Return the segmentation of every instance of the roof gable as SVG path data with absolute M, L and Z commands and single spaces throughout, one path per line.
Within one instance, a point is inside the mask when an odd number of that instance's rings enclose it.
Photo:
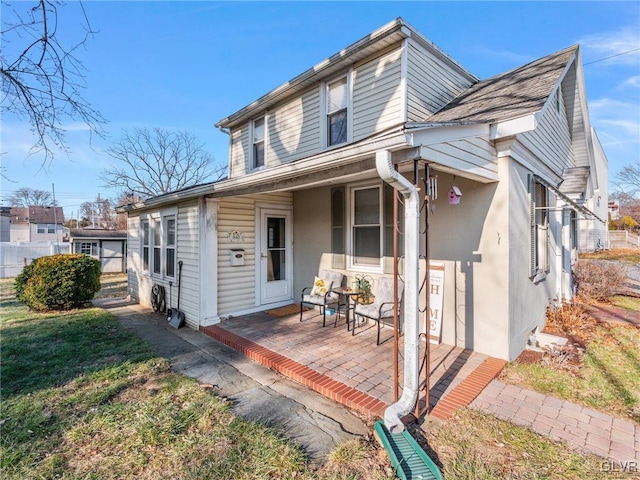
M 521 117 L 539 112 L 544 106 L 563 74 L 569 62 L 576 54 L 578 47 L 574 46 L 542 58 L 523 66 L 474 84 L 439 111 L 427 118 L 428 123 L 492 123 Z

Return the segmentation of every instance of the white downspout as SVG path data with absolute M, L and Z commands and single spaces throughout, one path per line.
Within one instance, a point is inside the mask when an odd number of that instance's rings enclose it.
M 401 418 L 410 413 L 414 407 L 417 399 L 419 387 L 419 322 L 418 316 L 419 304 L 418 300 L 419 276 L 418 250 L 419 246 L 419 194 L 414 185 L 396 171 L 392 164 L 390 151 L 385 150 L 376 152 L 376 166 L 378 174 L 383 180 L 401 193 L 404 198 L 405 223 L 404 227 L 405 277 L 404 300 L 404 382 L 401 398 L 395 403 L 389 406 L 384 413 L 384 422 L 390 432 L 404 431 L 404 427 Z

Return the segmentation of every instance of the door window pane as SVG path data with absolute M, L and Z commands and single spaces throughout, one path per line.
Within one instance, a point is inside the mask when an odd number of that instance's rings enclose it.
M 267 280 L 271 281 L 286 280 L 286 256 L 285 252 L 286 242 L 285 218 L 267 217 Z

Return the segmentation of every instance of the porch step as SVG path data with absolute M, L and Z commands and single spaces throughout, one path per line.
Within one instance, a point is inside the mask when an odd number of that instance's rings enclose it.
M 453 416 L 457 409 L 468 406 L 482 391 L 489 383 L 499 375 L 506 363 L 506 361 L 497 358 L 489 357 L 465 379 L 447 395 L 436 404 L 430 414 L 435 417 L 445 420 Z
M 388 405 L 380 400 L 347 385 L 315 371 L 308 367 L 269 349 L 214 325 L 200 328 L 201 332 L 239 352 L 251 359 L 294 380 L 335 401 L 369 416 L 381 418 Z
M 387 452 L 395 470 L 396 476 L 402 480 L 410 480 L 414 479 L 429 480 L 443 480 L 443 476 L 437 466 L 418 444 L 407 430 L 397 433 L 391 433 L 386 427 L 382 421 L 377 421 L 375 425 L 375 431 L 378 438 Z

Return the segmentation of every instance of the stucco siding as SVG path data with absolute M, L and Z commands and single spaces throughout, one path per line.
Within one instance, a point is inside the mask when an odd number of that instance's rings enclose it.
M 509 303 L 508 266 L 508 194 L 506 187 L 499 183 L 483 184 L 457 177 L 455 182 L 463 194 L 460 205 L 448 205 L 446 191 L 453 182 L 453 176 L 440 172 L 433 172 L 438 174 L 439 191 L 437 200 L 432 202 L 436 212 L 430 215 L 431 261 L 445 263 L 442 329 L 441 342 L 470 349 L 499 358 L 506 358 L 509 326 L 508 307 Z M 421 238 L 421 251 L 425 252 L 424 238 Z
M 570 134 L 563 102 L 561 100 L 560 105 L 560 113 L 557 112 L 555 105 L 548 105 L 544 111 L 537 128 L 533 131 L 525 133 L 519 136 L 519 139 L 523 145 L 546 165 L 559 175 L 563 173 L 566 168 L 575 166 Z
M 353 101 L 353 140 L 356 141 L 397 124 L 403 121 L 402 114 L 401 67 L 402 50 L 398 49 L 358 67 L 354 70 Z
M 249 132 L 248 125 L 243 126 L 235 129 L 231 132 L 230 145 L 229 178 L 236 178 L 242 176 L 247 173 L 248 169 L 249 153 Z
M 268 121 L 267 165 L 272 166 L 289 162 L 302 157 L 317 153 L 321 150 L 320 135 L 320 89 L 316 87 L 304 94 L 276 108 L 269 112 Z
M 529 335 L 536 327 L 544 325 L 546 308 L 557 295 L 558 284 L 557 257 L 562 254 L 558 222 L 559 215 L 549 213 L 550 243 L 550 270 L 545 277 L 534 282 L 529 275 L 530 266 L 529 262 L 531 245 L 530 220 L 530 202 L 528 190 L 528 171 L 511 159 L 504 158 L 505 168 L 508 172 L 509 198 L 509 243 L 510 247 L 508 252 L 510 268 L 508 273 L 510 294 L 509 303 L 510 328 L 509 335 L 509 360 L 513 360 L 525 346 Z M 549 202 L 551 213 L 556 200 L 551 194 Z
M 259 195 L 252 195 L 221 199 L 219 203 L 218 217 L 218 314 L 222 317 L 238 312 L 254 308 L 257 302 L 256 297 L 256 209 L 261 205 L 291 205 L 292 201 L 291 193 L 287 192 Z M 231 249 L 244 249 L 244 266 L 231 266 Z
M 423 121 L 432 114 L 438 111 L 471 84 L 469 80 L 464 78 L 434 58 L 422 47 L 410 41 L 407 45 L 408 52 L 407 59 L 407 119 L 411 122 L 418 122 Z

